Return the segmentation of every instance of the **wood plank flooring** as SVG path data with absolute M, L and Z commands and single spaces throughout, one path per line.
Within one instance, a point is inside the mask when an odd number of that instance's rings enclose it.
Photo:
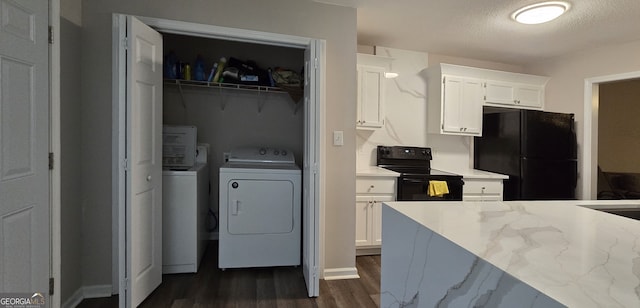
M 222 271 L 217 268 L 217 242 L 211 240 L 197 274 L 179 274 L 163 275 L 163 282 L 141 305 L 141 307 L 170 307 L 174 308 L 189 307 L 305 307 L 378 307 L 380 296 L 380 256 L 357 256 L 356 263 L 361 279 L 338 280 L 328 281 L 320 280 L 320 295 L 316 298 L 308 298 L 301 267 L 286 267 L 243 269 L 229 269 Z M 118 307 L 118 296 L 108 298 L 88 299 L 82 301 L 78 307 L 100 308 Z

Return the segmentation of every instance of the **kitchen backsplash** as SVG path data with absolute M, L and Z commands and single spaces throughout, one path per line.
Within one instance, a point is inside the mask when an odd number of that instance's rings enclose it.
M 424 71 L 428 66 L 428 53 L 412 51 L 376 46 L 376 55 L 385 57 L 392 58 L 389 69 L 393 72 L 398 73 L 398 77 L 393 79 L 385 79 L 386 84 L 385 107 L 385 127 L 375 130 L 356 130 L 357 154 L 357 169 L 363 169 L 375 165 L 376 157 L 376 146 L 381 145 L 399 145 L 423 147 L 427 146 L 432 147 L 434 155 L 432 166 L 443 170 L 463 170 L 470 166 L 469 155 L 471 137 L 445 136 L 427 134 L 427 86 Z

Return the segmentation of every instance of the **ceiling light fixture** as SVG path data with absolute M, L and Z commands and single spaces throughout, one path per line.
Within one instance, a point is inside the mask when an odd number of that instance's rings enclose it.
M 516 11 L 511 15 L 513 19 L 520 23 L 527 24 L 538 24 L 547 22 L 557 18 L 568 10 L 570 6 L 569 3 L 560 1 L 551 1 L 530 5 L 522 8 Z

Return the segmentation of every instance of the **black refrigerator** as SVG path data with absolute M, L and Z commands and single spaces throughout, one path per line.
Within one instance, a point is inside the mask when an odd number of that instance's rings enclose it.
M 478 169 L 508 175 L 509 179 L 504 181 L 504 200 L 558 200 L 575 199 L 575 193 L 577 181 L 577 144 L 575 130 L 574 115 L 540 111 L 490 107 L 484 107 L 483 114 L 483 126 L 482 137 L 474 137 L 474 167 Z

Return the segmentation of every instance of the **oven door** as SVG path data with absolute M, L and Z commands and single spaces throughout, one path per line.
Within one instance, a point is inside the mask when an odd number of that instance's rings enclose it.
M 415 175 L 407 176 L 403 175 L 398 178 L 397 193 L 397 201 L 462 201 L 463 185 L 464 183 L 461 176 L 449 176 Z M 429 180 L 447 181 L 449 193 L 439 197 L 437 196 L 429 196 L 428 191 Z

